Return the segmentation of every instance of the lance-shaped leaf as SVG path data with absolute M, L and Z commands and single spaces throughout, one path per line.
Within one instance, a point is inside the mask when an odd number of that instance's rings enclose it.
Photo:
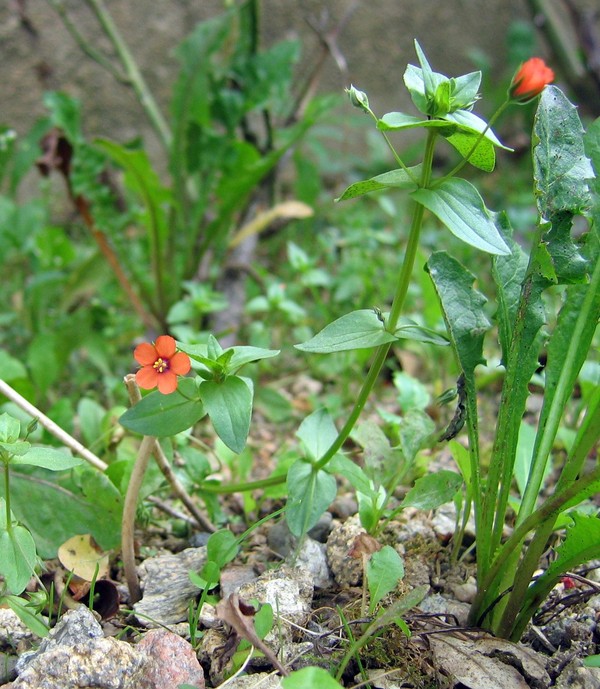
M 486 300 L 481 293 L 473 289 L 475 277 L 456 260 L 444 252 L 434 252 L 427 263 L 427 269 L 433 282 L 441 304 L 449 333 L 459 359 L 462 370 L 467 374 L 473 371 L 477 365 L 484 362 L 482 353 L 484 336 L 490 325 L 483 308 Z
M 444 181 L 434 188 L 416 190 L 410 195 L 429 210 L 457 237 L 468 244 L 488 253 L 493 254 L 508 255 L 510 251 L 497 229 L 476 188 L 466 180 L 451 178 Z
M 594 178 L 594 172 L 584 150 L 583 137 L 584 132 L 575 106 L 570 103 L 559 88 L 551 85 L 545 88 L 541 96 L 534 123 L 534 176 L 540 214 L 547 219 L 559 211 L 580 212 L 589 207 L 590 195 L 586 180 Z
M 346 314 L 329 325 L 308 341 L 294 346 L 302 351 L 321 353 L 327 353 L 374 347 L 396 340 L 395 336 L 385 330 L 383 321 L 373 310 L 363 309 Z
M 415 180 L 420 179 L 422 166 L 420 164 L 409 168 L 410 175 L 403 169 L 397 169 L 386 172 L 369 179 L 356 182 L 349 186 L 336 201 L 342 201 L 354 198 L 376 191 L 388 188 L 396 188 L 413 190 L 417 186 Z

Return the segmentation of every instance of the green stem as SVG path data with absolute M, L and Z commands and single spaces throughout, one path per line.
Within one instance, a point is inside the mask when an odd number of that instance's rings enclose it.
M 247 482 L 227 485 L 215 484 L 202 485 L 199 492 L 204 492 L 218 494 L 229 494 L 241 492 L 247 492 L 282 484 L 286 482 L 287 478 L 286 473 L 281 475 L 273 476 L 263 479 L 251 482 Z
M 508 358 L 505 364 L 505 375 L 502 389 L 495 436 L 487 479 L 481 493 L 481 507 L 479 521 L 477 527 L 478 533 L 485 534 L 478 545 L 478 562 L 482 562 L 478 577 L 483 575 L 500 545 L 505 522 L 508 499 L 513 477 L 519 430 L 525 406 L 525 397 L 522 393 L 522 387 L 528 383 L 522 380 L 523 339 L 526 328 L 527 310 L 533 287 L 533 273 L 540 245 L 543 228 L 538 227 L 521 292 Z
M 6 529 L 9 534 L 12 530 L 11 511 L 10 501 L 9 480 L 9 469 L 8 460 L 4 460 L 4 465 L 5 500 L 6 512 Z
M 564 356 L 564 364 L 560 372 L 547 416 L 541 434 L 528 479 L 517 518 L 517 525 L 527 517 L 535 508 L 546 467 L 567 402 L 572 393 L 575 379 L 583 362 L 582 357 L 577 355 L 582 346 L 587 350 L 591 342 L 592 332 L 586 337 L 589 322 L 597 319 L 597 296 L 600 292 L 600 260 L 597 260 L 589 285 L 573 330 L 570 334 L 569 346 Z
M 397 163 L 401 168 L 415 184 L 419 184 L 419 182 L 415 177 L 412 171 L 408 168 L 395 149 L 386 133 L 380 129 L 381 134 L 392 154 Z M 367 112 L 374 120 L 377 126 L 379 120 L 370 108 L 365 108 L 365 112 Z
M 405 302 L 417 252 L 424 211 L 424 206 L 415 202 L 407 247 L 403 260 L 390 313 L 385 327 L 389 332 L 394 333 Z M 323 468 L 341 448 L 353 429 L 379 376 L 391 347 L 391 343 L 386 343 L 377 348 L 375 357 L 352 410 L 345 424 L 338 434 L 335 441 L 315 465 L 315 471 Z M 420 188 L 428 188 L 431 178 L 433 157 L 436 135 L 435 131 L 431 129 L 428 133 L 421 176 Z
M 528 533 L 545 522 L 551 520 L 553 524 L 558 514 L 569 506 L 571 501 L 579 494 L 584 492 L 587 488 L 600 479 L 600 468 L 597 468 L 589 474 L 575 481 L 565 489 L 556 493 L 539 507 L 540 508 L 527 517 L 514 531 L 505 543 L 482 579 L 478 588 L 478 592 L 473 602 L 468 624 L 478 624 L 482 621 L 478 619 L 481 612 L 489 603 L 490 589 L 494 581 L 501 573 L 508 560 L 520 546 Z
M 171 133 L 169 127 L 143 77 L 127 45 L 120 34 L 103 0 L 87 0 L 88 4 L 100 23 L 106 35 L 111 42 L 125 70 L 127 79 L 133 88 L 140 103 L 165 148 L 168 152 L 171 140 Z

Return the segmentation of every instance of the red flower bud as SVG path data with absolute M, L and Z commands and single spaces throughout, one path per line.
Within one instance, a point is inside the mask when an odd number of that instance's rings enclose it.
M 545 63 L 541 58 L 534 57 L 523 63 L 513 78 L 509 90 L 509 94 L 512 99 L 520 103 L 525 103 L 531 100 L 540 94 L 546 85 L 550 84 L 554 79 L 554 73 Z

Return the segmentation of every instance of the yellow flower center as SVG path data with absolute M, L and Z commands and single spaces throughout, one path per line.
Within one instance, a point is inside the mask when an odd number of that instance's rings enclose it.
M 153 365 L 153 367 L 158 371 L 156 372 L 161 373 L 165 372 L 168 368 L 168 360 L 165 360 L 161 358 L 158 358 Z

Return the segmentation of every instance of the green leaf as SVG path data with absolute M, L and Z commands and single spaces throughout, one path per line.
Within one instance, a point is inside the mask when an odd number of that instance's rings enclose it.
M 43 395 L 58 379 L 61 369 L 61 365 L 57 356 L 57 350 L 58 342 L 56 336 L 48 333 L 40 333 L 34 337 L 28 348 L 26 357 L 32 380 Z
M 484 335 L 491 326 L 483 309 L 486 299 L 482 294 L 471 288 L 476 278 L 457 261 L 444 252 L 434 252 L 427 263 L 427 269 L 433 282 L 444 313 L 444 316 L 453 345 L 457 353 L 462 369 L 465 373 L 473 371 L 477 365 L 485 362 L 482 354 Z
M 330 474 L 343 476 L 352 486 L 356 491 L 364 494 L 370 496 L 374 495 L 375 493 L 371 480 L 364 470 L 347 456 L 338 453 L 327 465 Z
M 326 409 L 318 409 L 305 418 L 298 429 L 296 435 L 302 442 L 308 457 L 312 460 L 316 461 L 320 459 L 334 442 L 337 437 L 337 431 L 332 419 Z
M 505 365 L 508 360 L 510 344 L 517 317 L 517 312 L 521 294 L 522 285 L 526 274 L 528 262 L 528 256 L 512 238 L 512 230 L 506 213 L 501 213 L 496 218 L 496 222 L 502 233 L 504 239 L 512 252 L 506 256 L 494 256 L 492 260 L 492 276 L 495 284 L 498 304 L 495 317 L 498 327 L 499 337 L 502 353 L 502 360 Z
M 404 169 L 397 169 L 386 172 L 366 180 L 356 182 L 349 186 L 336 200 L 337 202 L 352 199 L 376 191 L 389 188 L 395 188 L 412 190 L 416 188 L 416 184 L 414 180 L 420 180 L 422 167 L 420 164 L 407 169 L 411 172 L 412 176 L 411 178 Z
M 222 529 L 211 534 L 207 542 L 207 558 L 215 563 L 221 568 L 223 567 L 235 558 L 239 550 L 239 544 L 238 540 L 232 532 L 227 529 Z
M 36 635 L 41 638 L 47 637 L 49 631 L 48 627 L 39 613 L 37 613 L 29 606 L 25 603 L 24 599 L 19 596 L 13 595 L 8 595 L 0 598 L 0 603 L 5 602 L 17 615 L 22 622 Z
M 540 214 L 548 220 L 558 211 L 581 212 L 590 206 L 590 194 L 586 181 L 594 177 L 593 170 L 585 153 L 583 141 L 583 129 L 575 106 L 571 104 L 559 88 L 551 85 L 542 91 L 534 122 L 534 176 Z
M 541 577 L 532 585 L 531 589 L 549 590 L 560 576 L 580 565 L 600 557 L 600 518 L 594 515 L 588 515 L 572 512 L 572 523 L 566 530 L 565 538 L 562 543 L 556 550 L 556 557 Z
M 171 192 L 167 187 L 163 186 L 157 173 L 153 168 L 147 153 L 144 149 L 129 149 L 117 143 L 107 139 L 97 139 L 94 143 L 125 171 L 125 183 L 132 191 L 138 195 L 145 208 L 145 221 L 154 257 L 164 248 L 168 231 L 166 212 L 166 208 L 171 201 Z
M 457 124 L 443 119 L 424 119 L 406 114 L 401 112 L 391 112 L 385 114 L 377 123 L 378 129 L 383 131 L 408 129 L 417 128 L 424 128 L 428 129 L 432 128 L 439 129 L 443 132 L 445 136 L 449 136 L 458 130 Z
M 402 507 L 414 507 L 423 510 L 430 510 L 452 501 L 456 493 L 461 487 L 463 483 L 462 477 L 454 471 L 442 470 L 435 473 L 429 474 L 417 480 L 414 487 L 409 491 L 401 503 Z
M 370 610 L 373 611 L 376 605 L 388 594 L 395 589 L 398 583 L 404 577 L 404 567 L 403 560 L 394 548 L 388 545 L 380 550 L 372 554 L 367 564 L 366 574 L 370 596 Z
M 475 167 L 486 172 L 492 172 L 495 166 L 495 152 L 493 144 L 483 136 L 472 153 L 470 153 L 479 137 L 479 134 L 459 131 L 447 137 L 446 140 L 465 158 L 469 155 L 468 162 Z
M 9 414 L 5 412 L 0 415 L 0 442 L 10 444 L 14 443 L 18 440 L 20 432 L 20 422 Z
M 407 339 L 414 341 L 432 344 L 442 346 L 447 346 L 449 342 L 446 336 L 426 327 L 419 325 L 410 319 L 405 317 L 400 317 L 399 324 L 394 333 L 398 340 Z
M 463 179 L 451 178 L 445 180 L 436 187 L 429 189 L 420 189 L 411 193 L 413 199 L 425 206 L 430 211 L 457 237 L 468 244 L 488 253 L 495 254 L 508 254 L 510 251 L 500 235 L 476 188 L 470 183 Z
M 77 476 L 75 481 L 69 472 L 67 481 L 59 474 L 50 473 L 45 470 L 22 467 L 11 471 L 11 507 L 18 520 L 27 526 L 33 537 L 41 558 L 48 559 L 56 557 L 58 547 L 75 534 L 90 533 L 103 550 L 108 550 L 119 546 L 122 509 L 122 496 L 105 475 L 84 465 L 75 469 Z M 0 495 L 5 494 L 0 484 Z M 55 482 L 60 479 L 64 485 Z
M 508 151 L 513 151 L 510 147 L 503 145 L 493 132 L 488 126 L 487 122 L 470 111 L 464 109 L 460 109 L 449 114 L 445 119 L 458 125 L 460 132 L 471 135 L 484 133 L 483 140 L 491 143 L 495 146 Z
M 207 560 L 199 573 L 192 571 L 187 572 L 190 581 L 201 590 L 207 589 L 210 590 L 216 587 L 220 580 L 221 569 L 217 563 L 211 560 Z
M 287 476 L 288 498 L 286 513 L 286 519 L 292 534 L 299 538 L 305 534 L 313 527 L 335 498 L 337 490 L 336 480 L 333 476 L 321 469 L 317 470 L 313 465 L 303 460 L 297 460 L 290 468 Z
M 397 430 L 399 437 L 401 447 L 405 462 L 412 463 L 416 457 L 418 452 L 427 445 L 432 434 L 435 430 L 435 425 L 433 421 L 426 412 L 412 408 L 401 417 Z
M 277 356 L 280 352 L 280 350 L 275 350 L 249 346 L 233 346 L 233 354 L 229 362 L 227 373 L 234 373 L 246 364 L 260 360 Z
M 82 139 L 81 126 L 80 101 L 64 93 L 58 92 L 46 92 L 43 97 L 44 105 L 51 113 L 53 125 L 63 130 L 67 138 L 73 143 L 77 142 Z
M 9 354 L 6 350 L 0 350 L 0 379 L 10 383 L 12 380 L 27 379 L 27 370 L 23 363 Z
M 285 689 L 323 689 L 340 689 L 341 685 L 324 669 L 316 666 L 310 666 L 294 672 L 286 677 L 281 679 L 281 686 Z
M 451 79 L 452 86 L 451 99 L 452 110 L 457 108 L 461 110 L 470 110 L 478 98 L 482 75 L 481 71 L 473 72 L 457 77 Z
M 25 455 L 13 458 L 10 464 L 19 465 L 28 465 L 42 467 L 54 471 L 59 471 L 69 469 L 84 463 L 82 459 L 70 455 L 63 451 L 54 448 L 34 446 Z
M 15 595 L 20 594 L 26 587 L 37 563 L 37 557 L 35 543 L 29 531 L 23 526 L 14 522 L 8 530 L 6 520 L 2 518 L 0 526 L 0 551 L 2 555 L 0 562 L 0 573 L 5 579 L 8 590 Z M 0 497 L 0 511 L 4 514 L 6 509 L 4 499 Z
M 328 353 L 375 347 L 396 340 L 396 336 L 386 331 L 384 325 L 377 314 L 372 310 L 362 309 L 345 315 L 328 325 L 316 335 L 306 342 L 295 346 L 298 350 L 317 353 Z
M 165 395 L 157 391 L 151 392 L 133 407 L 128 410 L 120 417 L 119 422 L 126 428 L 137 433 L 159 437 L 164 437 L 174 435 L 191 427 L 206 414 L 205 410 L 199 398 L 196 383 L 193 379 L 180 379 L 178 389 L 173 393 Z
M 216 432 L 223 442 L 234 452 L 238 454 L 244 449 L 249 430 L 252 411 L 253 394 L 251 381 L 237 376 L 227 376 L 222 382 L 204 381 L 199 388 L 199 394 Z

